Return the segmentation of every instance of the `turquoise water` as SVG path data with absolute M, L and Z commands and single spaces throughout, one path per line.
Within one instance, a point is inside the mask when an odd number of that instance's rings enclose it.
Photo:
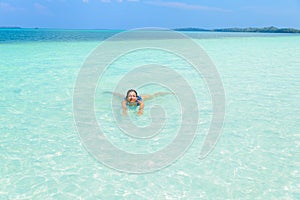
M 222 80 L 226 95 L 226 112 L 222 134 L 212 152 L 204 159 L 198 159 L 202 143 L 208 130 L 212 114 L 211 99 L 206 85 L 201 76 L 194 73 L 185 62 L 163 52 L 147 50 L 133 53 L 132 57 L 122 57 L 110 66 L 98 87 L 95 96 L 95 115 L 109 140 L 121 149 L 131 152 L 155 152 L 171 142 L 180 122 L 180 112 L 176 109 L 180 105 L 175 97 L 161 97 L 151 100 L 146 106 L 144 115 L 138 118 L 131 110 L 129 115 L 137 125 L 149 124 L 149 106 L 159 100 L 166 110 L 168 120 L 162 133 L 151 140 L 136 140 L 123 135 L 113 122 L 111 107 L 106 105 L 112 97 L 101 92 L 113 89 L 114 85 L 128 70 L 148 62 L 154 62 L 174 66 L 188 81 L 192 88 L 199 88 L 196 97 L 199 103 L 200 117 L 195 139 L 184 155 L 171 165 L 158 171 L 145 174 L 133 174 L 121 172 L 110 168 L 95 159 L 83 146 L 77 132 L 73 115 L 73 90 L 78 73 L 85 60 L 102 40 L 116 33 L 107 31 L 32 30 L 0 30 L 0 41 L 0 158 L 0 199 L 193 199 L 300 199 L 300 193 L 300 108 L 299 104 L 300 96 L 300 35 L 264 34 L 189 33 L 194 39 L 208 54 L 216 65 Z M 149 85 L 139 89 L 139 93 L 153 93 L 158 90 L 168 90 L 162 87 Z

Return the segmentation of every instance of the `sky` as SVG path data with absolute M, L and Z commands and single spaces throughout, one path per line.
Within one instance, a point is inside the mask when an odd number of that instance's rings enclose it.
M 79 29 L 128 29 L 150 27 L 173 28 L 185 28 L 189 27 L 213 29 L 213 28 L 246 27 L 260 27 L 275 26 L 279 28 L 293 28 L 300 29 L 300 0 L 0 0 L 0 27 L 14 26 L 28 28 L 56 28 Z

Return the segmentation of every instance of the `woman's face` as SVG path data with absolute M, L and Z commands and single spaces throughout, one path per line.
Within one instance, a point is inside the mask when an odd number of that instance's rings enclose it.
M 132 91 L 131 93 L 130 91 L 127 97 L 127 101 L 130 102 L 136 102 L 137 98 L 136 94 L 134 94 L 136 93 Z

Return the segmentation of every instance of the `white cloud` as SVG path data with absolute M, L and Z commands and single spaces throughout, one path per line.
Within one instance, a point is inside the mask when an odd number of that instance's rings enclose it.
M 150 1 L 145 2 L 145 3 L 158 6 L 167 7 L 177 8 L 181 9 L 192 10 L 200 10 L 213 11 L 226 12 L 230 12 L 230 10 L 223 9 L 221 8 L 205 6 L 192 4 L 189 4 L 181 2 L 175 2 L 151 1 Z
M 84 4 L 85 3 L 89 3 L 89 0 L 82 0 Z
M 47 7 L 39 3 L 34 3 L 33 5 L 35 8 L 36 9 L 39 11 L 43 11 L 47 9 Z
M 15 7 L 8 3 L 2 2 L 0 2 L 0 10 L 7 11 L 15 11 L 19 9 Z
M 49 8 L 39 3 L 34 3 L 33 6 L 38 13 L 46 15 L 51 14 L 50 10 L 48 9 Z

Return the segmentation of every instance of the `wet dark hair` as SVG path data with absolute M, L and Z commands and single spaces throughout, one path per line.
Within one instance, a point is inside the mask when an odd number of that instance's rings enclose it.
M 136 95 L 137 96 L 138 96 L 136 90 L 132 89 L 131 89 L 127 91 L 126 99 L 127 99 L 130 92 L 134 92 Z

